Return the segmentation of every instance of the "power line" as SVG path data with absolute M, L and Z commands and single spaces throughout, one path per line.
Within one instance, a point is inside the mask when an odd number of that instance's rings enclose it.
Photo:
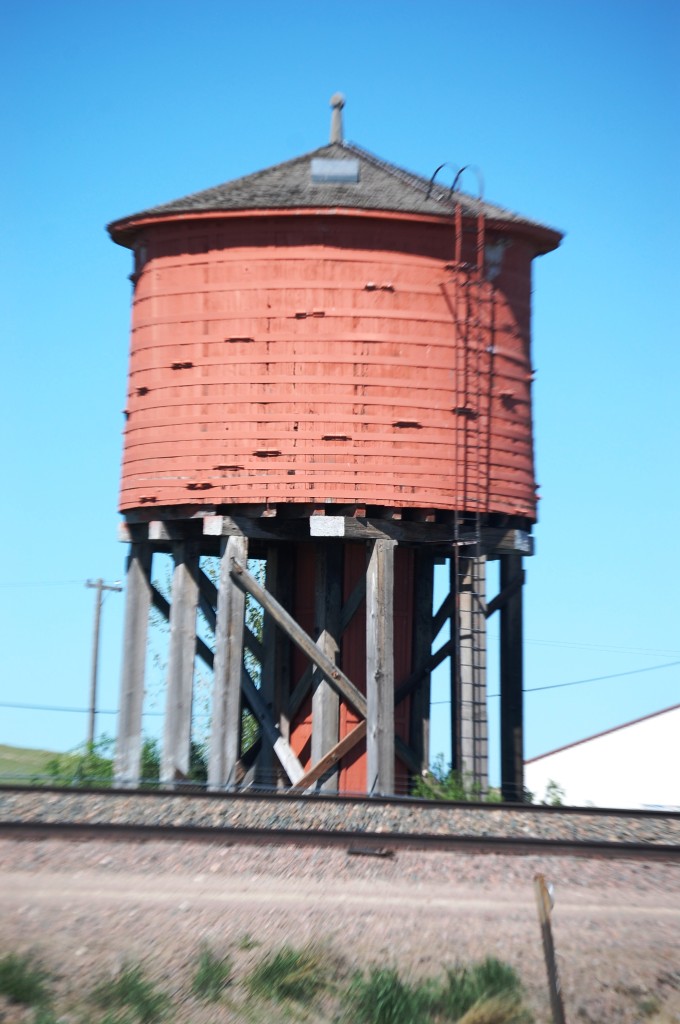
M 587 684 L 602 681 L 664 669 L 680 665 L 680 660 L 658 665 L 601 676 L 538 687 L 525 688 L 523 692 L 527 693 L 536 692 Z M 74 713 L 89 713 L 91 708 L 78 708 L 61 706 L 0 702 L 1 708 Z M 161 717 L 165 712 L 157 711 L 144 711 L 143 717 Z M 97 709 L 97 714 L 104 715 L 118 715 L 118 710 L 102 709 Z M 451 704 L 450 699 L 440 701 L 431 701 L 432 705 Z M 488 694 L 488 698 L 498 698 L 501 694 Z
M 0 707 L 14 709 L 18 709 L 44 711 L 74 713 L 88 714 L 91 708 L 83 708 L 59 706 L 0 702 Z M 119 710 L 101 709 L 97 709 L 97 715 L 117 715 Z M 145 716 L 162 716 L 164 712 L 147 711 L 142 714 Z
M 0 588 L 41 587 L 57 586 L 82 585 L 82 580 L 64 580 L 60 581 L 26 581 L 0 582 Z
M 574 641 L 560 641 L 524 638 L 524 642 L 530 644 L 597 651 L 617 653 L 628 653 L 659 657 L 680 656 L 680 651 L 671 649 L 655 649 L 598 644 L 585 644 Z
M 547 640 L 524 637 L 523 644 L 528 644 L 570 649 L 614 653 L 637 654 L 652 657 L 667 657 L 680 656 L 680 650 L 672 649 L 654 649 L 637 647 L 621 646 L 610 644 L 581 643 L 576 641 L 562 640 Z M 490 631 L 486 634 L 490 639 L 499 640 L 499 634 Z
M 527 693 L 537 692 L 580 685 L 649 672 L 668 668 L 680 665 L 680 660 L 658 665 L 650 666 L 628 671 L 610 674 L 602 676 L 570 681 L 563 683 L 546 685 L 545 686 L 525 688 L 522 692 Z M 439 701 L 431 701 L 432 705 L 451 704 L 450 699 Z M 488 698 L 500 698 L 500 693 L 488 694 Z
M 527 688 L 523 692 L 535 692 L 567 687 L 638 674 L 663 669 L 680 665 L 680 661 L 674 661 L 668 663 L 611 674 L 598 677 L 594 677 L 557 684 L 552 684 L 547 686 Z M 491 696 L 500 696 L 495 694 Z

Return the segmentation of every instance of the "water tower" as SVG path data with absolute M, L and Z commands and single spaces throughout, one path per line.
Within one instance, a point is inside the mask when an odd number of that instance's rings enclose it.
M 132 323 L 120 507 L 130 548 L 116 774 L 122 785 L 139 781 L 148 621 L 152 603 L 170 620 L 161 775 L 167 785 L 182 782 L 189 770 L 195 658 L 214 669 L 208 783 L 213 790 L 256 784 L 378 794 L 404 793 L 429 760 L 430 672 L 447 659 L 451 667 L 450 729 L 454 764 L 472 785 L 487 786 L 486 618 L 500 615 L 502 789 L 506 800 L 522 796 L 522 559 L 531 554 L 536 505 L 532 442 L 530 329 L 532 260 L 559 245 L 559 233 L 460 191 L 458 185 L 409 173 L 342 139 L 342 97 L 335 96 L 329 144 L 288 162 L 116 221 L 108 226 L 112 239 L 134 252 Z M 171 601 L 152 585 L 152 558 L 158 551 L 173 555 Z M 433 610 L 434 564 L 448 565 L 450 592 Z M 500 559 L 500 592 L 487 603 L 484 567 L 489 559 Z M 259 739 L 247 751 L 241 741 L 244 708 L 259 721 Z M 264 608 L 263 630 L 252 631 L 244 614 L 247 593 Z M 198 608 L 214 630 L 214 644 L 196 637 Z M 219 557 L 219 580 L 204 572 L 206 556 Z M 249 559 L 261 559 L 265 577 L 249 571 Z

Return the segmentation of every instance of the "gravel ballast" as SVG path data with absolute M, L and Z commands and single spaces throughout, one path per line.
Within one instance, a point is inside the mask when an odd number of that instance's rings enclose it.
M 330 799 L 318 796 L 304 797 L 244 794 L 163 794 L 156 792 L 104 791 L 96 794 L 70 790 L 28 790 L 0 788 L 0 823 L 73 824 L 212 829 L 234 832 L 275 829 L 278 834 L 320 832 L 385 839 L 415 834 L 454 839 L 542 840 L 585 843 L 638 843 L 675 848 L 680 854 L 680 814 L 610 812 L 591 809 L 567 809 L 536 806 L 463 805 L 409 800 Z

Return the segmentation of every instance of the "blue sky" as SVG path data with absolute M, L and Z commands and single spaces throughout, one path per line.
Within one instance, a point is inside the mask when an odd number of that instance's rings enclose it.
M 485 176 L 487 198 L 567 232 L 563 246 L 534 265 L 534 343 L 537 470 L 542 495 L 536 557 L 526 563 L 526 689 L 631 672 L 608 680 L 526 694 L 526 755 L 531 756 L 680 701 L 679 562 L 675 520 L 680 500 L 678 477 L 678 240 L 680 236 L 678 182 L 680 8 L 675 2 L 483 0 L 423 6 L 414 2 L 259 3 L 153 0 L 92 3 L 0 2 L 0 73 L 2 81 L 2 271 L 0 275 L 4 556 L 0 564 L 0 703 L 86 706 L 94 593 L 83 586 L 87 577 L 122 578 L 125 548 L 116 540 L 118 479 L 129 326 L 130 254 L 109 241 L 103 225 L 118 217 L 296 156 L 327 141 L 330 94 L 344 91 L 346 137 L 392 162 L 429 176 L 441 162 L 478 164 Z M 65 750 L 85 737 L 85 715 L 0 708 L 0 741 Z M 123 597 L 112 593 L 104 603 L 100 706 L 117 707 Z M 433 748 L 445 750 L 442 727 L 435 720 Z M 100 729 L 113 733 L 116 719 L 101 715 Z

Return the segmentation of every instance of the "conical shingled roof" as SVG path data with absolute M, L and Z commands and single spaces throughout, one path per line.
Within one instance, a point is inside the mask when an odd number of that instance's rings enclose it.
M 543 237 L 542 252 L 559 245 L 561 234 L 535 221 L 529 220 L 501 207 L 437 184 L 382 160 L 352 143 L 334 142 L 286 162 L 114 221 L 107 227 L 114 240 L 126 245 L 125 234 L 137 221 L 197 213 L 229 211 L 337 208 L 384 211 L 421 215 L 450 217 L 458 203 L 466 215 L 483 214 L 492 221 L 513 223 Z M 359 161 L 358 182 L 312 181 L 311 165 L 314 159 Z

